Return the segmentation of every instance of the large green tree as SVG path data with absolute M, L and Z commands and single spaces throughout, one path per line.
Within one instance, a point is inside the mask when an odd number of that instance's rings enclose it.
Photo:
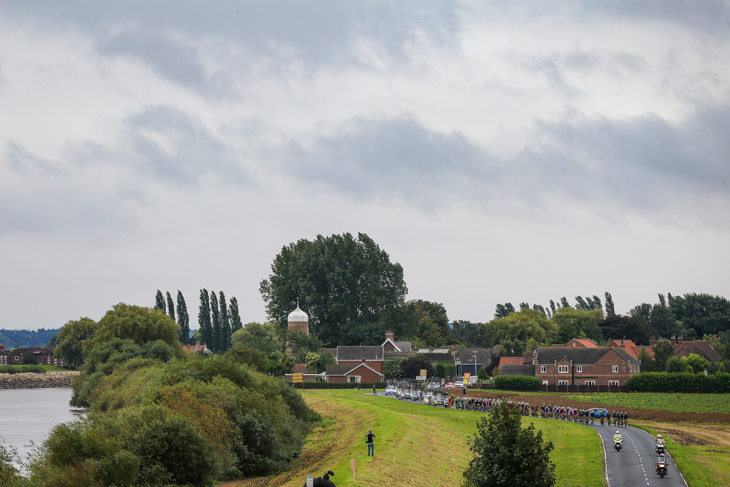
M 704 294 L 691 293 L 681 296 L 669 298 L 669 306 L 674 316 L 681 322 L 683 327 L 694 329 L 698 337 L 707 334 L 717 334 L 724 331 L 730 330 L 730 301 L 723 297 Z
M 234 296 L 230 301 L 230 306 L 231 332 L 232 334 L 241 329 L 242 327 L 242 321 L 240 315 L 239 306 L 236 298 Z
M 477 423 L 477 434 L 473 437 L 470 448 L 474 454 L 464 475 L 467 485 L 471 487 L 512 487 L 516 486 L 549 487 L 555 485 L 555 464 L 550 461 L 550 453 L 554 448 L 552 442 L 543 440 L 541 431 L 535 432 L 534 423 L 526 428 L 522 427 L 522 417 L 518 409 L 503 402 L 494 408 L 493 413 L 480 419 Z
M 599 325 L 603 318 L 603 314 L 600 309 L 586 310 L 569 307 L 557 310 L 555 314 L 550 318 L 550 322 L 554 324 L 556 328 L 555 333 L 552 338 L 552 343 L 566 343 L 574 338 L 589 338 L 597 342 L 603 339 Z
M 221 350 L 227 350 L 231 345 L 231 336 L 232 334 L 231 329 L 230 316 L 224 292 L 220 290 L 219 294 L 220 298 L 220 309 L 221 331 L 222 337 L 220 342 L 221 344 Z
M 389 256 L 370 237 L 360 232 L 356 239 L 349 233 L 327 237 L 318 236 L 312 241 L 303 239 L 283 247 L 271 266 L 271 275 L 260 283 L 260 291 L 265 302 L 268 316 L 283 332 L 287 326 L 287 316 L 298 304 L 308 314 L 310 331 L 318 335 L 325 343 L 343 345 L 369 345 L 382 343 L 385 331 L 392 330 L 396 336 L 414 336 L 416 325 L 412 309 L 405 304 L 407 288 L 403 278 L 403 269 L 399 264 L 391 262 Z
M 221 351 L 224 347 L 222 345 L 223 342 L 220 309 L 217 294 L 215 291 L 210 291 L 210 302 L 212 325 L 213 334 L 211 350 L 215 352 Z
M 184 297 L 178 289 L 176 300 L 177 298 L 177 316 L 178 322 L 180 329 L 179 341 L 184 345 L 188 344 L 190 340 L 189 334 L 190 330 L 189 325 L 189 317 L 186 303 Z
M 167 313 L 173 320 L 177 319 L 175 317 L 175 310 L 174 303 L 170 294 L 169 291 L 166 294 Z
M 58 335 L 58 345 L 54 352 L 54 356 L 63 360 L 65 365 L 71 367 L 76 367 L 82 365 L 84 361 L 84 343 L 88 340 L 93 337 L 99 325 L 90 318 L 81 318 L 78 320 L 70 321 L 64 325 Z
M 130 339 L 139 345 L 158 340 L 163 341 L 177 350 L 180 346 L 178 340 L 179 327 L 172 318 L 158 310 L 119 303 L 106 313 L 98 323 L 98 328 L 91 339 L 86 344 L 88 350 L 113 338 Z
M 166 309 L 166 306 L 164 297 L 161 291 L 157 290 L 156 294 L 154 310 L 155 309 L 161 310 L 164 313 Z
M 211 349 L 215 346 L 214 342 L 213 329 L 211 320 L 210 295 L 206 289 L 201 289 L 200 294 L 200 301 L 198 319 L 201 342 Z
M 254 322 L 246 324 L 246 325 L 232 334 L 232 344 L 238 343 L 247 348 L 257 349 L 267 355 L 282 350 L 283 344 L 273 323 L 266 323 L 262 324 Z
M 599 324 L 603 337 L 608 340 L 619 339 L 626 339 L 631 340 L 638 345 L 649 345 L 650 338 L 657 332 L 647 322 L 642 319 L 620 315 L 609 315 L 602 321 Z
M 446 345 L 450 340 L 450 333 L 449 322 L 447 314 L 443 304 L 418 299 L 408 302 L 414 307 L 418 317 L 418 338 L 422 346 L 427 347 L 438 347 Z

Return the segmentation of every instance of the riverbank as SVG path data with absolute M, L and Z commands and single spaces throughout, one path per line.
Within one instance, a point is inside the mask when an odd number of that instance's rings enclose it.
M 81 373 L 77 371 L 67 371 L 65 372 L 49 372 L 41 374 L 35 373 L 0 374 L 0 389 L 28 389 L 51 388 L 64 388 L 71 387 L 74 378 Z

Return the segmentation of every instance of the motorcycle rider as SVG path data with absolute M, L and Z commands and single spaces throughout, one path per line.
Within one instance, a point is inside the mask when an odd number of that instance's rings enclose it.
M 659 465 L 662 464 L 666 466 L 665 454 L 661 454 L 659 457 L 655 466 L 656 468 L 656 472 L 658 475 L 659 471 Z
M 615 435 L 614 433 L 613 440 L 615 444 L 617 442 L 622 443 L 623 438 L 622 437 L 619 430 L 616 430 Z
M 663 444 L 666 442 L 661 434 L 658 434 L 655 440 L 655 447 L 659 445 L 659 444 Z

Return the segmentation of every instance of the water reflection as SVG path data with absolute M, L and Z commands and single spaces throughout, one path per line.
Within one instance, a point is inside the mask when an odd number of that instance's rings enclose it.
M 76 416 L 68 405 L 73 391 L 69 388 L 56 388 L 52 389 L 26 389 L 0 390 L 0 435 L 5 441 L 5 445 L 15 448 L 21 461 L 26 462 L 30 447 L 30 443 L 41 444 L 54 425 L 74 420 Z

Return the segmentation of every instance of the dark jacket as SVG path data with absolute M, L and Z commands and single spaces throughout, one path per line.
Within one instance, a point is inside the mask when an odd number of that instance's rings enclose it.
M 375 438 L 375 435 L 371 434 L 373 433 L 368 433 L 366 436 L 366 443 L 373 443 L 373 438 Z

